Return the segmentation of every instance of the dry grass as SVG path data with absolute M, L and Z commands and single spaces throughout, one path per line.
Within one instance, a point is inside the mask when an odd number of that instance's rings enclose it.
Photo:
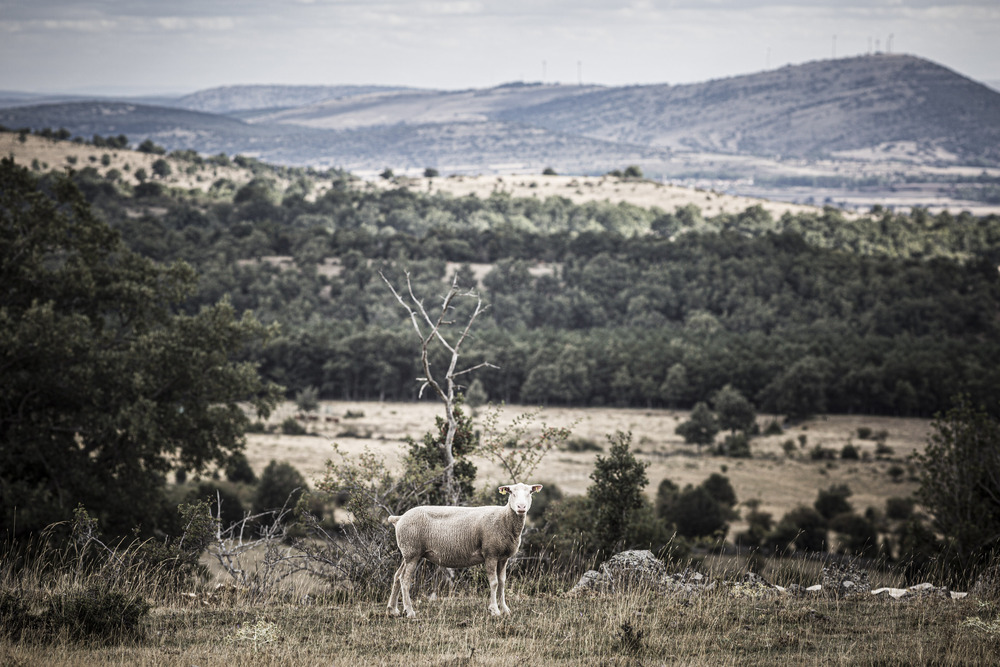
M 87 643 L 58 638 L 29 642 L 0 641 L 0 663 L 7 665 L 245 665 L 517 665 L 530 656 L 532 663 L 568 665 L 694 664 L 699 665 L 844 664 L 997 664 L 1000 647 L 988 621 L 972 624 L 968 619 L 995 616 L 995 611 L 974 600 L 953 601 L 928 599 L 904 603 L 861 597 L 845 600 L 827 599 L 734 597 L 722 591 L 695 598 L 659 598 L 647 592 L 578 600 L 555 595 L 529 597 L 518 593 L 516 581 L 511 599 L 514 615 L 507 620 L 488 617 L 482 595 L 418 601 L 418 619 L 386 618 L 378 601 L 339 604 L 189 607 L 165 604 L 156 608 L 147 621 L 143 638 L 128 642 Z
M 812 504 L 819 489 L 842 483 L 848 484 L 854 493 L 850 500 L 859 512 L 870 506 L 882 509 L 888 497 L 911 495 L 917 484 L 905 474 L 900 482 L 893 482 L 887 471 L 895 464 L 907 469 L 906 456 L 924 446 L 930 426 L 929 420 L 854 416 L 826 416 L 800 424 L 781 435 L 756 438 L 751 443 L 753 459 L 734 459 L 697 453 L 694 447 L 686 445 L 674 432 L 676 425 L 688 418 L 688 412 L 668 410 L 609 408 L 546 408 L 539 419 L 555 427 L 572 427 L 574 437 L 586 438 L 606 448 L 605 436 L 619 430 L 631 431 L 639 459 L 649 462 L 647 494 L 652 498 L 661 479 L 668 478 L 681 486 L 701 483 L 711 472 L 725 472 L 741 501 L 761 499 L 761 508 L 778 518 L 798 504 Z M 308 425 L 317 435 L 293 436 L 256 434 L 249 437 L 247 457 L 258 474 L 271 459 L 287 460 L 311 480 L 320 477 L 335 441 L 348 453 L 358 453 L 367 448 L 384 456 L 391 465 L 398 465 L 408 436 L 419 440 L 431 427 L 442 409 L 434 402 L 402 403 L 323 402 L 319 420 Z M 553 451 L 543 461 L 532 480 L 557 485 L 567 494 L 585 494 L 598 452 Z M 849 440 L 872 460 L 811 461 L 808 451 L 816 445 L 839 452 Z M 888 432 L 887 444 L 894 449 L 892 460 L 874 460 L 875 442 L 856 438 L 858 427 Z M 479 458 L 479 483 L 485 486 L 507 483 L 498 467 Z M 294 405 L 287 402 L 276 411 L 269 422 L 275 425 L 296 412 Z M 791 438 L 796 444 L 795 458 L 787 457 L 781 445 Z M 505 413 L 508 419 L 531 408 L 507 406 Z M 798 447 L 800 435 L 806 437 L 806 448 Z M 744 529 L 743 524 L 735 523 L 730 532 Z M 324 421 L 328 417 L 340 419 L 337 423 Z M 763 427 L 771 418 L 760 417 Z M 364 416 L 344 418 L 347 413 Z

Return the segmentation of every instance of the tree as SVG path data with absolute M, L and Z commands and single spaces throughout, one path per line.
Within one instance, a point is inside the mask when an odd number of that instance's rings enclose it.
M 253 506 L 255 512 L 264 512 L 285 507 L 294 507 L 303 493 L 309 490 L 305 479 L 297 469 L 287 462 L 271 460 L 262 473 L 254 495 Z
M 435 178 L 440 176 L 440 172 L 436 168 L 426 167 L 423 174 L 425 178 Z
M 166 153 L 166 149 L 156 144 L 150 139 L 146 139 L 137 146 L 137 151 L 150 154 L 157 154 L 161 155 Z
M 622 174 L 624 178 L 634 178 L 639 179 L 643 178 L 643 173 L 641 168 L 637 165 L 629 165 L 623 172 Z
M 838 515 L 846 513 L 851 513 L 853 509 L 847 498 L 851 496 L 852 492 L 847 484 L 833 485 L 825 490 L 820 490 L 814 503 L 814 507 L 824 518 L 828 520 L 832 519 Z
M 731 385 L 727 385 L 713 396 L 712 403 L 717 414 L 720 428 L 726 430 L 730 430 L 733 436 L 738 430 L 749 434 L 755 424 L 755 413 L 754 406 L 736 389 Z
M 558 175 L 554 168 L 550 167 L 545 167 L 541 175 L 552 176 Z
M 728 529 L 727 521 L 729 514 L 728 509 L 719 503 L 702 484 L 696 487 L 688 485 L 678 496 L 670 512 L 665 518 L 676 526 L 678 534 L 688 538 L 713 536 L 724 537 Z
M 461 425 L 461 411 L 457 409 L 461 399 L 457 392 L 457 377 L 484 367 L 497 368 L 486 361 L 463 370 L 457 370 L 462 346 L 469 336 L 474 322 L 485 308 L 479 295 L 470 290 L 464 291 L 457 286 L 457 274 L 443 300 L 439 314 L 435 319 L 428 313 L 422 301 L 415 294 L 410 274 L 406 273 L 409 301 L 403 298 L 384 275 L 380 275 L 397 300 L 407 312 L 421 345 L 421 365 L 424 375 L 416 379 L 421 382 L 420 396 L 429 386 L 445 405 L 446 425 L 438 445 L 441 451 L 444 499 L 450 504 L 457 504 L 462 495 L 461 484 L 456 483 L 455 439 Z M 453 310 L 463 297 L 475 301 L 472 311 L 463 330 L 450 341 L 445 335 L 445 328 L 455 323 L 448 318 L 453 316 Z M 432 373 L 431 360 L 432 348 L 443 347 L 451 356 L 443 376 Z
M 178 312 L 179 305 L 193 293 L 197 278 L 187 264 L 158 265 L 127 250 L 114 230 L 94 216 L 78 189 L 63 175 L 41 183 L 7 158 L 0 163 L 0 378 L 0 534 L 25 534 L 66 518 L 81 503 L 97 514 L 107 531 L 122 535 L 141 522 L 146 532 L 155 528 L 167 472 L 176 468 L 199 471 L 221 464 L 243 448 L 249 419 L 243 404 L 265 416 L 279 399 L 279 388 L 262 382 L 254 364 L 237 360 L 248 346 L 265 340 L 270 333 L 249 315 L 237 320 L 232 306 L 224 301 L 190 314 Z
M 974 407 L 968 396 L 961 395 L 954 399 L 954 406 L 934 421 L 927 447 L 914 455 L 920 484 L 918 498 L 932 515 L 935 528 L 945 537 L 946 561 L 955 573 L 970 577 L 1000 550 L 1000 421 L 981 407 Z
M 168 176 L 172 173 L 172 169 L 168 161 L 162 158 L 159 158 L 150 166 L 154 175 L 160 178 L 164 178 Z
M 712 445 L 719 430 L 717 418 L 704 402 L 698 402 L 692 411 L 689 420 L 678 425 L 675 430 L 676 434 L 681 435 L 687 444 L 696 444 L 699 449 L 703 445 Z
M 806 506 L 799 506 L 784 515 L 765 542 L 771 549 L 780 552 L 793 545 L 796 550 L 822 552 L 827 550 L 827 523 L 825 518 L 814 509 Z
M 597 548 L 609 555 L 626 539 L 635 511 L 643 507 L 643 490 L 649 481 L 645 471 L 649 464 L 637 460 L 630 450 L 631 433 L 618 431 L 614 436 L 608 436 L 610 451 L 607 457 L 598 455 L 594 470 L 590 476 L 593 482 L 588 488 L 587 494 L 593 509 L 593 534 Z

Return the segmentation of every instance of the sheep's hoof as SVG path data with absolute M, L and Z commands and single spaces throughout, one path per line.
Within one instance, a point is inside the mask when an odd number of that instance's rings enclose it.
M 507 616 L 511 616 L 511 612 L 510 608 L 505 605 L 502 610 L 503 615 Z
M 417 616 L 415 610 L 411 609 L 406 611 L 406 614 L 407 618 L 414 618 Z
M 499 608 L 495 606 L 490 606 L 489 609 L 490 614 L 494 616 L 501 616 L 501 612 Z
M 386 611 L 387 616 L 394 617 L 398 617 L 400 614 L 400 610 L 399 612 L 398 608 L 392 607 L 388 607 Z

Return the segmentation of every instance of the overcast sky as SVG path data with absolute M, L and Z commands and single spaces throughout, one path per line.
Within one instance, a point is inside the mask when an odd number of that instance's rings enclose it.
M 106 93 L 183 93 L 220 85 L 265 83 L 286 84 L 382 84 L 448 89 L 487 87 L 518 80 L 612 85 L 697 82 L 820 59 L 860 55 L 876 49 L 922 56 L 978 80 L 1000 80 L 1000 0 L 868 0 L 645 0 L 618 2 L 603 0 L 47 0 L 0 0 L 0 90 Z

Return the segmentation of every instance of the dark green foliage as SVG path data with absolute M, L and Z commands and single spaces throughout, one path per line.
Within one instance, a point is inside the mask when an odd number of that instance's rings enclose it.
M 830 528 L 840 534 L 841 542 L 838 551 L 845 554 L 868 557 L 873 556 L 878 548 L 878 530 L 871 520 L 851 512 L 845 512 L 834 517 L 829 524 Z
M 749 401 L 736 389 L 731 385 L 727 385 L 713 396 L 712 404 L 717 416 L 720 429 L 725 430 L 730 430 L 734 436 L 738 430 L 747 433 L 752 431 L 755 425 L 755 410 L 753 404 Z
M 1000 419 L 980 407 L 975 407 L 967 396 L 958 396 L 953 407 L 934 421 L 927 447 L 914 455 L 920 484 L 917 496 L 933 517 L 935 528 L 945 536 L 945 564 L 955 577 L 971 577 L 1000 552 Z
M 98 582 L 80 590 L 54 594 L 50 597 L 47 608 L 42 617 L 43 622 L 53 633 L 64 629 L 75 639 L 121 640 L 135 637 L 141 633 L 141 623 L 151 609 L 151 604 L 140 595 L 129 591 L 114 588 Z
M 566 451 L 575 452 L 604 451 L 602 447 L 592 439 L 581 437 L 574 437 L 566 440 L 563 447 Z
M 456 401 L 454 413 L 457 426 L 452 445 L 452 451 L 454 459 L 453 482 L 458 492 L 459 504 L 464 504 L 473 497 L 477 468 L 468 458 L 474 452 L 478 442 L 478 437 L 473 427 L 472 417 L 465 414 L 461 399 Z M 447 419 L 439 416 L 435 418 L 435 431 L 426 433 L 420 443 L 409 438 L 409 467 L 414 468 L 410 471 L 417 476 L 424 476 L 426 471 L 438 471 L 443 470 L 445 463 L 444 445 L 448 427 Z M 424 504 L 450 505 L 443 486 L 443 477 L 439 477 L 439 483 L 432 489 L 427 492 Z
M 159 265 L 126 249 L 116 232 L 97 218 L 74 186 L 63 176 L 40 182 L 6 158 L 0 165 L 0 348 L 0 502 L 0 534 L 23 534 L 67 518 L 80 501 L 97 512 L 109 533 L 122 536 L 139 523 L 149 532 L 172 521 L 161 497 L 167 473 L 179 465 L 191 471 L 222 463 L 242 447 L 247 418 L 243 401 L 265 414 L 277 399 L 277 391 L 261 382 L 253 363 L 238 360 L 248 347 L 263 340 L 267 331 L 249 316 L 241 320 L 227 301 L 183 312 L 180 306 L 195 290 L 196 278 L 191 267 L 183 263 Z
M 745 433 L 741 433 L 730 434 L 726 436 L 720 449 L 720 453 L 733 458 L 750 458 L 752 455 L 750 448 L 750 437 Z
M 234 483 L 256 484 L 257 480 L 257 476 L 250 465 L 246 455 L 242 452 L 238 452 L 229 458 L 225 466 L 225 475 L 227 480 Z
M 254 512 L 260 512 L 278 509 L 285 507 L 292 508 L 297 504 L 299 499 L 308 489 L 308 485 L 302 474 L 289 463 L 271 460 L 262 473 L 254 496 L 253 505 Z
M 681 491 L 665 518 L 676 526 L 677 532 L 687 538 L 704 537 L 714 537 L 718 539 L 723 539 L 728 529 L 728 520 L 729 513 L 726 508 L 717 501 L 705 487 L 700 485 L 696 487 L 689 486 Z
M 156 144 L 150 139 L 146 139 L 137 146 L 136 150 L 140 152 L 161 155 L 166 153 L 165 148 Z
M 246 509 L 230 484 L 202 481 L 195 488 L 188 492 L 186 500 L 189 504 L 201 501 L 206 502 L 213 516 L 219 520 L 224 529 L 244 518 Z M 221 501 L 221 515 L 219 511 L 219 501 Z
M 682 423 L 676 427 L 675 432 L 683 437 L 686 443 L 695 444 L 699 447 L 712 444 L 719 430 L 718 420 L 705 402 L 698 402 L 692 411 L 689 420 Z
M 588 488 L 587 496 L 593 509 L 592 524 L 593 537 L 596 548 L 606 554 L 614 553 L 617 546 L 625 542 L 635 512 L 643 506 L 643 490 L 648 482 L 645 470 L 648 464 L 638 461 L 630 450 L 631 433 L 620 432 L 608 436 L 610 448 L 607 456 L 597 455 L 594 471 L 590 475 L 593 482 Z
M 899 520 L 901 521 L 909 519 L 913 514 L 915 502 L 913 498 L 892 497 L 887 499 L 886 504 L 886 517 L 892 520 Z
M 762 547 L 774 527 L 773 517 L 770 513 L 759 511 L 760 504 L 759 500 L 746 501 L 749 510 L 745 517 L 748 524 L 747 530 L 738 534 L 736 538 L 736 543 L 742 547 L 754 549 Z
M 735 491 L 727 477 L 719 473 L 712 473 L 709 477 L 704 480 L 701 485 L 717 503 L 724 507 L 732 509 L 737 505 L 737 497 Z
M 562 500 L 564 496 L 563 492 L 555 484 L 542 482 L 537 482 L 542 484 L 543 488 L 532 496 L 532 505 L 530 515 L 531 520 L 535 523 L 540 525 L 544 524 L 546 519 L 545 515 L 548 509 L 554 504 Z
M 315 387 L 306 387 L 295 394 L 295 402 L 298 409 L 304 412 L 309 412 L 316 411 L 319 406 L 319 390 Z
M 424 170 L 423 174 L 425 178 L 435 178 L 440 176 L 440 172 L 436 168 L 428 167 Z
M 845 444 L 840 453 L 841 459 L 848 460 L 856 460 L 860 459 L 860 454 L 858 448 L 850 443 Z
M 820 490 L 814 503 L 814 507 L 825 519 L 829 520 L 840 514 L 853 512 L 853 509 L 847 498 L 853 494 L 848 485 L 844 484 L 834 485 L 825 490 Z
M 827 551 L 827 520 L 813 508 L 800 506 L 785 514 L 768 537 L 765 544 L 773 551 L 783 554 L 791 545 L 795 550 L 819 552 Z
M 160 178 L 164 178 L 168 176 L 172 173 L 172 169 L 168 161 L 162 158 L 160 158 L 153 162 L 151 168 L 154 175 Z
M 283 434 L 288 435 L 306 435 L 307 431 L 304 425 L 301 424 L 298 420 L 291 416 L 290 416 L 283 420 L 280 427 Z

